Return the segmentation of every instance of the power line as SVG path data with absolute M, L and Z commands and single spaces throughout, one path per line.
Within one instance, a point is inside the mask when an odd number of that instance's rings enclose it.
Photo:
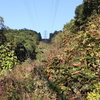
M 24 5 L 26 9 L 26 11 L 28 14 L 30 22 L 31 22 L 34 20 L 33 17 L 33 16 L 31 12 L 30 7 L 27 1 L 28 0 L 22 0 L 24 1 Z M 35 24 L 31 23 L 32 25 L 33 27 L 34 25 Z
M 34 4 L 33 7 L 35 14 L 36 19 L 39 21 L 39 17 L 37 11 L 38 13 L 36 5 L 36 0 L 34 0 Z M 37 26 L 40 26 L 38 24 L 37 22 Z
M 34 19 L 31 7 L 28 2 L 27 0 L 22 0 L 24 1 L 24 5 L 25 5 L 27 11 L 25 12 L 28 12 L 28 17 L 29 15 L 30 22 L 34 28 L 35 19 L 34 21 Z M 35 14 L 36 18 L 37 18 L 37 17 L 36 13 Z M 37 11 L 35 9 L 34 12 L 35 12 Z
M 58 10 L 59 4 L 59 0 L 57 0 L 54 2 L 53 1 L 51 2 L 56 4 L 53 5 L 55 5 L 54 10 L 55 8 L 54 12 L 54 15 L 52 25 L 52 30 L 53 30 L 55 23 Z
M 30 7 L 29 2 L 27 0 L 23 0 L 24 1 L 24 4 L 26 8 L 29 16 L 29 18 L 31 23 L 34 26 L 34 22 L 36 24 L 36 26 L 38 26 L 39 27 L 39 25 L 36 23 L 36 21 L 33 20 L 38 20 L 39 22 L 38 13 L 37 13 L 37 8 L 36 8 L 36 0 L 34 0 L 34 6 L 33 6 L 33 3 L 31 3 L 32 5 Z M 51 3 L 52 4 L 52 9 L 54 11 L 54 15 L 52 19 L 51 31 L 53 31 L 53 29 L 56 21 L 56 16 L 57 16 L 58 8 L 59 7 L 59 0 L 52 0 Z M 34 17 L 33 15 L 32 8 L 34 9 L 35 19 L 33 17 Z M 53 7 L 55 8 L 53 9 Z M 31 7 L 33 7 L 31 8 Z

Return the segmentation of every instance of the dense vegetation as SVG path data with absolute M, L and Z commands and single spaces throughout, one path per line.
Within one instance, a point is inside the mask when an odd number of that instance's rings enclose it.
M 36 48 L 39 43 L 40 39 L 41 41 L 41 37 L 40 33 L 34 32 L 36 31 L 26 29 L 16 30 L 10 29 L 5 27 L 3 18 L 1 16 L 0 18 L 2 19 L 0 23 L 1 27 L 0 32 L 0 100 L 17 100 L 21 99 L 20 95 L 23 95 L 24 92 L 18 92 L 20 88 L 21 91 L 23 91 L 23 90 L 27 92 L 25 93 L 29 93 L 34 91 L 34 84 L 32 79 L 31 78 L 31 73 L 29 74 L 25 72 L 25 68 L 24 71 L 23 68 L 19 67 L 15 67 L 20 64 L 26 60 L 28 60 L 27 59 L 31 61 L 36 59 Z M 22 74 L 23 81 L 20 80 L 22 79 L 16 79 L 15 76 L 20 77 L 21 77 Z M 27 79 L 27 75 L 29 75 L 30 78 Z M 23 69 L 24 72 L 22 72 Z M 15 69 L 15 73 L 14 71 Z
M 51 39 L 52 45 L 55 45 L 56 47 L 56 51 L 51 54 L 48 58 L 48 62 L 45 71 L 50 82 L 52 88 L 58 92 L 58 94 L 62 95 L 62 98 L 60 99 L 68 100 L 72 98 L 74 99 L 83 100 L 87 100 L 85 99 L 92 100 L 99 100 L 100 98 L 100 87 L 99 83 L 100 83 L 99 77 L 100 73 L 100 2 L 97 0 L 84 0 L 84 3 L 80 5 L 76 8 L 75 14 L 76 14 L 75 18 L 69 23 L 65 25 L 63 31 L 57 32 L 53 35 L 53 37 L 51 33 Z M 97 86 L 95 87 L 94 88 L 94 83 Z
M 99 80 L 100 64 L 100 25 L 99 20 L 100 22 L 99 16 L 95 16 L 94 19 L 92 17 L 92 21 L 87 22 L 86 24 L 87 28 L 83 26 L 85 30 L 78 31 L 77 33 L 73 33 L 69 30 L 67 24 L 61 33 L 60 31 L 56 36 L 52 38 L 54 44 L 56 44 L 57 46 L 56 52 L 59 50 L 60 53 L 58 54 L 51 54 L 48 60 L 48 66 L 46 70 L 47 76 L 51 82 L 54 88 L 60 94 L 62 94 L 64 99 L 70 99 L 70 97 L 73 97 L 79 99 L 83 98 L 83 100 L 85 100 L 87 95 L 87 93 L 91 92 L 94 87 L 93 86 L 94 84 L 98 84 Z M 57 45 L 57 43 L 59 43 L 55 41 L 60 41 L 60 43 Z M 99 96 L 97 100 L 99 100 L 100 97 Z M 88 99 L 91 100 L 93 99 Z M 60 50 L 58 49 L 62 49 Z M 88 98 L 90 98 L 89 96 Z M 95 98 L 94 100 L 96 100 Z M 99 89 L 99 86 L 98 87 Z
M 15 53 L 17 57 L 20 61 L 23 61 L 27 59 L 28 58 L 35 59 L 36 54 L 35 50 L 37 45 L 41 39 L 41 37 L 40 33 L 38 33 L 34 31 L 26 29 L 22 29 L 20 30 L 5 30 L 6 42 L 9 42 L 15 50 Z
M 78 6 L 77 7 L 75 11 L 75 18 L 65 25 L 62 31 L 54 31 L 56 32 L 50 34 L 50 38 L 49 43 L 45 43 L 44 41 L 41 41 L 41 34 L 34 31 L 26 29 L 17 30 L 7 29 L 3 27 L 0 32 L 0 86 L 2 86 L 0 89 L 0 100 L 100 100 L 100 1 L 98 0 L 83 0 L 83 4 L 82 4 Z M 3 24 L 4 20 L 2 18 L 2 26 Z

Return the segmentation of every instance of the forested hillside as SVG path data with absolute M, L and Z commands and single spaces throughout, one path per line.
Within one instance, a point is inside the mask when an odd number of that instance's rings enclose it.
M 100 1 L 98 0 L 83 0 L 83 4 L 80 5 L 76 7 L 75 14 L 75 18 L 72 19 L 69 23 L 65 24 L 63 30 L 59 31 L 55 31 L 55 32 L 50 34 L 50 39 L 45 41 L 41 39 L 41 35 L 35 31 L 26 29 L 16 30 L 11 29 L 7 29 L 3 26 L 0 31 L 0 100 L 100 100 Z M 2 26 L 3 24 L 4 20 L 2 18 Z

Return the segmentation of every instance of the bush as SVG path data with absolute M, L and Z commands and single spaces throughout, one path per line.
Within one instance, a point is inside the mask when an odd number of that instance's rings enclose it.
M 24 30 L 26 29 L 22 30 L 6 30 L 5 34 L 7 41 L 5 42 L 8 42 L 12 44 L 13 49 L 15 49 L 16 57 L 17 55 L 18 60 L 22 62 L 26 60 L 27 58 L 31 58 L 32 60 L 36 58 L 36 52 L 35 51 L 36 47 L 40 40 L 40 36 L 41 38 L 40 34 L 34 31 L 30 30 Z
M 1 45 L 0 48 L 0 66 L 1 74 L 3 70 L 11 71 L 12 69 L 15 65 L 17 61 L 17 58 L 14 54 L 14 49 L 13 51 L 10 44 L 5 44 L 7 45 Z
M 100 83 L 98 83 L 94 85 L 94 88 L 92 92 L 88 93 L 87 99 L 90 100 L 100 100 Z

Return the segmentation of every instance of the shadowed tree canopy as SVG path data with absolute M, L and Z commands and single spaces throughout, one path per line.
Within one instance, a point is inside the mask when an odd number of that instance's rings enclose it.
M 95 13 L 100 14 L 100 0 L 84 0 L 84 9 L 83 13 L 85 16 L 89 16 L 93 13 Z
M 0 25 L 4 25 L 4 21 L 3 17 L 0 16 Z
M 76 27 L 75 30 L 76 32 L 78 30 L 80 26 L 85 24 L 87 22 L 92 18 L 92 15 L 100 14 L 100 0 L 83 0 L 83 4 L 80 5 L 76 7 L 75 14 L 75 23 L 73 27 Z M 75 28 L 73 28 L 73 29 L 74 29 Z
M 4 35 L 4 31 L 5 27 L 4 25 L 4 21 L 3 17 L 0 16 L 0 45 L 4 44 L 4 43 L 6 39 Z

